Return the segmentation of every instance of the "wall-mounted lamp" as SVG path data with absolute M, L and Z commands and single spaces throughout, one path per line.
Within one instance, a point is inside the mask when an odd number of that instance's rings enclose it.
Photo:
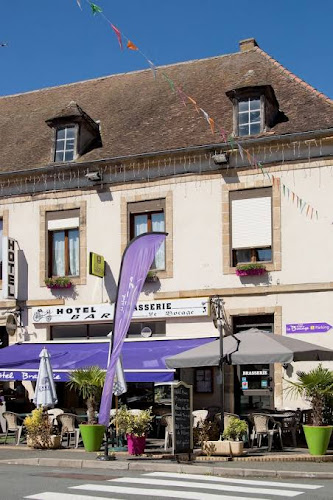
M 228 163 L 228 156 L 226 153 L 222 153 L 220 154 L 216 154 L 212 156 L 212 158 L 215 164 L 220 165 L 220 164 L 224 164 Z
M 100 172 L 96 171 L 97 172 L 88 172 L 85 176 L 89 181 L 93 182 L 97 182 L 102 181 L 102 174 L 101 176 Z
M 289 363 L 283 363 L 282 365 L 285 370 L 287 370 L 289 366 Z

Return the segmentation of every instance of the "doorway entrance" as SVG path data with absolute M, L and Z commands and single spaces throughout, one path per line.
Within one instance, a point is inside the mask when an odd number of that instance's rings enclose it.
M 243 414 L 253 410 L 257 411 L 274 408 L 274 364 L 256 364 L 254 365 L 243 365 L 235 366 L 235 384 L 234 388 L 235 402 L 235 411 L 239 414 Z M 268 315 L 236 316 L 233 317 L 233 334 L 252 328 L 256 328 L 267 331 L 273 334 L 274 330 L 274 314 L 266 314 Z

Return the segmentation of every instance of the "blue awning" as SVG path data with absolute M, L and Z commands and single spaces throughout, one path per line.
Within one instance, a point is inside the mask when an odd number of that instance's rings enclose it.
M 40 361 L 39 354 L 43 347 L 47 347 L 50 354 L 55 381 L 68 381 L 68 374 L 75 369 L 96 365 L 103 369 L 106 369 L 108 354 L 109 342 L 103 342 L 85 341 L 87 342 L 58 343 L 54 342 L 46 343 L 25 343 L 13 345 L 0 350 L 0 381 L 25 380 L 36 380 Z M 125 342 L 122 350 L 124 371 L 127 382 L 161 382 L 173 380 L 175 370 L 166 368 L 165 359 L 179 353 L 202 345 L 216 339 L 210 338 L 199 338 L 197 339 L 130 341 Z

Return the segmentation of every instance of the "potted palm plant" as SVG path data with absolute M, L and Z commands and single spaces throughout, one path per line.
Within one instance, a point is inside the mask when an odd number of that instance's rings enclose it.
M 312 425 L 303 425 L 303 428 L 307 444 L 311 455 L 324 455 L 327 450 L 333 427 L 332 425 L 325 425 L 324 418 L 325 401 L 333 396 L 333 371 L 323 367 L 320 363 L 317 367 L 308 372 L 300 371 L 297 372 L 297 381 L 287 381 L 290 385 L 287 391 L 293 395 L 303 397 L 311 406 L 313 416 Z
M 125 434 L 126 436 L 129 454 L 134 455 L 142 455 L 144 452 L 147 434 L 151 427 L 151 424 L 153 417 L 151 408 L 146 410 L 134 411 L 129 410 L 126 406 L 122 406 L 116 414 L 112 422 L 118 428 L 119 432 Z
M 68 383 L 69 387 L 79 393 L 86 402 L 87 408 L 87 424 L 82 424 L 79 426 L 84 446 L 86 451 L 99 451 L 101 446 L 106 426 L 97 424 L 96 415 L 97 405 L 99 402 L 105 378 L 105 372 L 101 370 L 98 366 L 92 366 L 82 369 L 77 369 L 70 374 L 70 379 Z

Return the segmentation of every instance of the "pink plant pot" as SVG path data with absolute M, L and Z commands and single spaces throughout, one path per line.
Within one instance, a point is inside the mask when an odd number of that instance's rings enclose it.
M 261 275 L 266 273 L 266 269 L 265 268 L 261 268 L 244 270 L 238 269 L 236 267 L 236 275 L 239 276 L 246 276 Z
M 126 437 L 127 438 L 128 452 L 131 455 L 141 455 L 144 453 L 146 441 L 146 437 L 144 436 L 138 436 L 127 434 Z

